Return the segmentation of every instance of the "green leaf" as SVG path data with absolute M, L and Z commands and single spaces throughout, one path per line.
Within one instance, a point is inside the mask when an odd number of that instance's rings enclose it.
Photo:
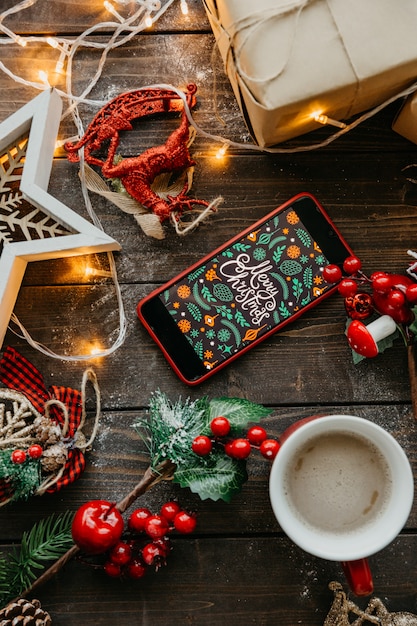
M 304 283 L 307 288 L 311 288 L 313 284 L 313 272 L 311 267 L 306 267 L 303 273 L 303 277 Z
M 242 242 L 238 242 L 234 244 L 233 244 L 232 248 L 239 252 L 245 252 L 251 248 L 251 245 L 249 244 L 243 244 Z
M 277 264 L 280 262 L 282 255 L 286 248 L 286 246 L 278 246 L 274 252 L 273 255 L 273 261 Z
M 232 320 L 233 318 L 233 314 L 230 308 L 229 308 L 224 305 L 218 306 L 220 305 L 214 306 L 214 307 L 218 314 L 220 314 L 222 318 L 227 318 L 225 319 Z
M 294 278 L 292 282 L 292 290 L 293 294 L 297 301 L 298 301 L 303 291 L 303 284 L 296 278 Z
M 286 240 L 286 237 L 284 236 L 278 236 L 270 241 L 268 246 L 270 250 L 271 249 L 278 243 Z
M 228 502 L 240 491 L 243 483 L 247 480 L 246 463 L 243 461 L 236 461 L 225 455 L 222 450 L 210 453 L 210 465 L 205 465 L 200 463 L 177 470 L 174 475 L 174 482 L 178 483 L 182 487 L 188 487 L 193 493 L 197 493 L 202 500 L 209 499 L 216 501 L 221 499 Z
M 222 416 L 227 417 L 230 422 L 233 431 L 244 429 L 251 422 L 257 423 L 261 419 L 272 412 L 265 407 L 242 398 L 234 398 L 222 397 L 220 398 L 215 398 L 209 401 L 209 414 L 208 425 L 212 419 L 218 416 Z M 208 426 L 202 434 L 211 434 Z
M 305 230 L 301 228 L 297 228 L 299 229 L 296 229 L 296 233 L 299 238 L 304 245 L 304 246 L 308 248 L 310 247 L 312 242 L 310 234 Z
M 190 302 L 186 305 L 190 314 L 193 318 L 195 321 L 200 322 L 202 319 L 202 314 L 199 308 L 195 303 Z
M 291 314 L 284 301 L 282 301 L 279 306 L 278 309 L 278 310 L 282 317 L 284 319 L 289 318 Z
M 192 273 L 188 274 L 187 279 L 191 282 L 195 280 L 197 278 L 205 271 L 206 267 L 207 266 L 200 266 L 200 267 L 193 271 Z
M 242 327 L 250 327 L 250 325 L 247 321 L 242 314 L 240 310 L 237 310 L 235 314 L 235 319 L 238 324 Z
M 202 289 L 201 290 L 201 294 L 207 301 L 208 302 L 216 302 L 217 300 L 212 294 L 206 285 L 203 285 Z M 208 310 L 210 310 L 209 307 Z
M 410 326 L 409 325 L 409 329 L 412 335 L 415 336 L 417 335 L 417 307 L 413 307 L 412 310 L 412 311 L 414 315 L 414 320 Z

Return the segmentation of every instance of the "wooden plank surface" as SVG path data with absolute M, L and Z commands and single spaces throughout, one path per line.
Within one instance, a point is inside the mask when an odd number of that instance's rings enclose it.
M 73 510 L 91 498 L 121 499 L 141 477 L 148 464 L 146 449 L 132 426 L 139 416 L 145 416 L 152 392 L 159 388 L 171 398 L 239 396 L 270 406 L 273 412 L 264 423 L 272 436 L 278 436 L 295 420 L 316 413 L 351 413 L 375 421 L 394 435 L 406 451 L 416 476 L 417 468 L 416 423 L 411 411 L 406 351 L 400 340 L 379 358 L 354 365 L 344 335 L 346 318 L 341 298 L 334 296 L 197 388 L 189 389 L 178 380 L 135 316 L 138 300 L 295 194 L 306 190 L 316 195 L 362 261 L 366 271 L 384 270 L 403 273 L 409 262 L 407 249 L 417 249 L 417 185 L 407 179 L 417 176 L 417 168 L 405 169 L 417 162 L 415 146 L 391 130 L 391 123 L 401 103 L 396 103 L 324 150 L 271 154 L 234 148 L 220 164 L 213 156 L 219 144 L 198 133 L 191 150 L 197 162 L 192 195 L 209 200 L 221 194 L 224 200 L 217 213 L 188 237 L 178 238 L 168 225 L 164 241 L 154 241 L 144 236 L 132 218 L 98 196 L 92 196 L 93 206 L 106 232 L 123 245 L 115 260 L 127 321 L 127 340 L 112 356 L 92 361 L 100 383 L 103 414 L 83 478 L 59 493 L 0 509 L 0 548 L 8 551 L 35 522 L 51 513 Z M 58 626 L 102 625 L 215 626 L 220 623 L 295 626 L 322 626 L 333 597 L 327 585 L 333 579 L 345 583 L 339 564 L 314 558 L 294 546 L 282 532 L 273 516 L 268 497 L 269 463 L 254 455 L 248 462 L 249 480 L 231 503 L 200 501 L 194 494 L 169 482 L 160 483 L 141 499 L 146 506 L 157 509 L 162 501 L 176 496 L 187 507 L 197 511 L 199 522 L 195 536 L 174 538 L 168 566 L 139 583 L 111 580 L 75 560 L 36 593 Z M 198 84 L 198 104 L 193 117 L 203 130 L 246 144 L 251 141 L 214 45 L 203 5 L 199 0 L 188 0 L 190 15 L 183 19 L 176 1 L 153 29 L 110 52 L 105 71 L 90 96 L 101 103 L 124 91 L 155 83 Z M 108 269 L 106 254 L 29 264 L 14 310 L 34 338 L 60 354 L 81 354 L 97 339 L 107 348 L 117 337 L 119 321 L 114 287 L 110 278 L 86 278 L 85 264 Z M 371 559 L 376 593 L 392 611 L 416 611 L 417 507 L 415 503 L 403 533 L 387 548 Z M 6 25 L 22 35 L 50 34 L 74 37 L 98 21 L 109 19 L 100 2 L 82 0 L 39 0 L 33 6 L 7 18 Z M 47 383 L 79 388 L 86 363 L 47 358 L 9 330 L 3 344 L 15 347 L 41 371 Z M 53 68 L 57 57 L 49 45 L 37 40 L 22 49 L 15 45 L 1 45 L 1 61 L 14 73 L 35 82 L 38 67 Z M 54 161 L 49 192 L 89 220 L 83 201 L 77 165 L 68 162 L 62 149 Z M 123 139 L 123 155 L 132 156 L 161 143 L 178 124 L 177 117 L 142 120 Z M 0 122 L 36 95 L 36 89 L 18 83 L 0 71 Z M 97 68 L 99 52 L 82 48 L 74 63 L 74 93 L 80 93 Z M 90 103 L 79 108 L 85 128 L 99 108 Z M 294 139 L 289 148 L 328 136 L 325 128 L 312 136 Z M 73 121 L 65 117 L 60 128 L 60 139 L 74 135 Z M 105 42 L 109 33 L 97 32 L 93 41 Z M 1 11 L 14 6 L 14 0 L 3 0 Z M 63 78 L 55 77 L 57 88 L 64 88 Z

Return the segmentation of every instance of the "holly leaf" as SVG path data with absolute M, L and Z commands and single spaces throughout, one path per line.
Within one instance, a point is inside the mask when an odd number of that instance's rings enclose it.
M 216 501 L 221 499 L 229 503 L 234 495 L 240 491 L 243 484 L 248 478 L 245 461 L 240 461 L 234 460 L 224 454 L 221 450 L 211 453 L 209 457 L 203 460 L 199 459 L 195 464 L 184 467 L 178 468 L 175 472 L 173 480 L 182 487 L 187 487 L 194 493 L 198 494 L 202 500 L 209 499 Z
M 271 410 L 263 406 L 241 398 L 234 398 L 223 397 L 210 400 L 208 406 L 208 422 L 207 426 L 202 434 L 211 435 L 209 425 L 212 419 L 219 416 L 227 417 L 231 425 L 232 431 L 242 430 L 250 423 L 256 423 L 261 419 L 271 413 Z

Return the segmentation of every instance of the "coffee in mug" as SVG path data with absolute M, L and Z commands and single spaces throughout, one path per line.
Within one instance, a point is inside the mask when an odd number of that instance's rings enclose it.
M 306 418 L 292 425 L 281 437 L 281 447 L 271 467 L 270 482 L 270 497 L 273 510 L 282 529 L 298 546 L 311 554 L 326 559 L 341 562 L 349 584 L 356 595 L 369 595 L 374 588 L 367 557 L 386 547 L 398 534 L 406 523 L 413 502 L 414 486 L 412 471 L 406 455 L 396 440 L 385 430 L 369 420 L 350 415 L 331 415 Z
M 301 522 L 323 533 L 349 533 L 353 535 L 365 525 L 372 524 L 389 503 L 392 486 L 392 479 L 389 466 L 384 457 L 375 445 L 369 440 L 350 432 L 340 431 L 316 436 L 311 438 L 294 451 L 292 459 L 288 462 L 284 482 L 290 505 Z

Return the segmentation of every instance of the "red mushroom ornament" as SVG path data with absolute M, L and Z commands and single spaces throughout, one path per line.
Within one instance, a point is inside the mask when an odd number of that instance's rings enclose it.
M 367 325 L 358 320 L 353 320 L 349 326 L 347 332 L 348 343 L 353 350 L 362 356 L 369 358 L 376 357 L 379 351 L 377 343 L 392 334 L 396 331 L 396 324 L 392 317 L 388 315 L 383 315 Z

